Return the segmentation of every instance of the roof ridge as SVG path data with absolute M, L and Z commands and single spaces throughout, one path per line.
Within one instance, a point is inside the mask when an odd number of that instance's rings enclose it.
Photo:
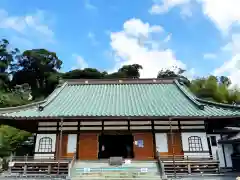
M 42 110 L 54 100 L 66 86 L 67 85 L 69 84 L 66 82 L 65 83 L 60 86 L 60 87 L 55 89 L 46 99 L 46 100 L 42 106 L 39 107 L 43 109 Z
M 114 84 L 153 84 L 151 83 L 158 84 L 172 84 L 174 80 L 174 78 L 152 78 L 138 79 L 124 78 L 120 78 L 118 79 L 66 79 L 65 82 L 66 82 L 70 85 L 80 85 L 84 84 L 89 85 L 93 85 L 99 84 L 97 85 Z
M 30 108 L 46 102 L 46 100 L 42 100 L 42 101 L 35 102 L 28 104 L 18 106 L 12 107 L 10 107 L 0 108 L 0 114 L 8 113 L 12 113 L 10 112 L 18 110 L 20 111 L 21 110 L 28 109 Z
M 240 106 L 237 105 L 233 105 L 221 103 L 211 101 L 199 98 L 193 94 L 189 92 L 188 93 L 188 89 L 187 91 L 186 88 L 184 84 L 182 85 L 177 81 L 179 80 L 175 80 L 174 82 L 177 86 L 188 98 L 199 106 L 203 106 L 203 108 L 205 104 L 211 105 L 218 106 L 224 108 L 240 109 Z M 203 102 L 204 104 L 202 104 Z
M 67 84 L 66 82 L 59 88 L 61 89 L 56 88 L 48 97 L 43 100 L 38 102 L 34 102 L 29 104 L 18 106 L 12 107 L 0 108 L 0 114 L 9 113 L 23 110 L 28 109 L 35 107 L 43 107 L 43 108 L 47 106 L 52 100 L 56 98 L 56 97 L 66 85 Z M 44 104 L 41 106 L 39 105 Z M 55 91 L 59 90 L 58 91 L 58 92 Z
M 199 108 L 199 109 L 204 110 L 204 104 L 201 103 L 197 101 L 195 95 L 192 94 L 186 90 L 185 86 L 180 84 L 178 81 L 179 80 L 174 80 L 175 85 L 179 88 L 179 89 L 192 103 Z
M 221 103 L 216 102 L 203 99 L 196 97 L 195 99 L 200 102 L 212 105 L 223 107 L 223 108 L 227 108 L 240 109 L 240 106 L 236 105 L 227 104 Z

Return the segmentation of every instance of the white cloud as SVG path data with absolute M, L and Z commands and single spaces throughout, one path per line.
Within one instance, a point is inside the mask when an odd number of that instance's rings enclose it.
M 162 32 L 163 30 L 163 28 L 161 26 L 157 25 L 150 26 L 149 23 L 144 23 L 139 19 L 134 19 L 134 18 L 125 22 L 123 26 L 124 32 L 128 35 L 130 35 L 136 37 L 145 37 L 147 38 L 150 33 L 157 32 Z
M 203 55 L 203 58 L 206 59 L 215 59 L 217 57 L 216 54 L 212 53 L 207 53 Z
M 172 37 L 172 34 L 168 34 L 167 36 L 163 41 L 166 43 L 170 41 Z
M 77 54 L 72 54 L 72 56 L 76 61 L 76 65 L 71 68 L 72 70 L 77 69 L 81 69 L 88 68 L 88 64 L 87 63 L 82 56 L 81 56 Z
M 50 24 L 47 17 L 47 14 L 43 11 L 38 10 L 33 14 L 29 14 L 18 16 L 14 15 L 10 15 L 6 10 L 0 9 L 0 25 L 1 35 L 6 37 L 12 43 L 16 46 L 22 50 L 30 48 L 33 48 L 37 46 L 45 46 L 49 43 L 52 44 L 56 42 L 54 36 L 54 32 L 50 29 L 49 24 Z
M 95 34 L 93 32 L 89 32 L 88 35 L 87 35 L 93 45 L 95 45 L 95 46 L 99 44 L 99 43 L 96 39 Z
M 221 48 L 222 52 L 231 53 L 231 57 L 226 61 L 219 68 L 215 69 L 214 74 L 216 75 L 220 75 L 224 74 L 229 76 L 233 83 L 240 85 L 240 79 L 239 81 L 240 73 L 240 66 L 239 68 L 240 60 L 240 32 L 237 30 L 240 26 L 240 13 L 239 9 L 240 5 L 240 0 L 163 0 L 161 1 L 155 1 L 149 11 L 152 14 L 160 14 L 168 12 L 171 9 L 175 7 L 179 7 L 181 11 L 181 15 L 185 13 L 191 15 L 191 10 L 193 9 L 189 8 L 192 2 L 198 2 L 202 7 L 202 11 L 205 16 L 216 26 L 225 38 L 231 37 L 231 41 Z M 205 54 L 204 57 L 209 59 L 216 58 L 215 54 Z M 238 33 L 232 34 L 234 26 Z
M 240 1 L 238 0 L 197 0 L 202 3 L 203 7 L 203 13 L 207 16 L 208 16 L 211 21 L 224 33 L 228 33 L 231 29 L 232 25 L 236 24 L 240 24 L 240 13 L 239 9 L 240 5 Z
M 184 72 L 183 75 L 185 76 L 190 80 L 192 80 L 196 78 L 196 72 L 194 68 L 192 68 L 189 70 Z
M 183 63 L 175 57 L 173 50 L 167 48 L 163 49 L 158 46 L 160 48 L 152 48 L 149 44 L 151 45 L 164 43 L 163 40 L 159 42 L 159 39 L 155 40 L 150 36 L 157 31 L 154 30 L 158 29 L 158 33 L 163 34 L 163 28 L 159 26 L 153 26 L 148 23 L 144 23 L 139 19 L 131 19 L 126 21 L 123 26 L 123 30 L 118 32 L 112 32 L 110 36 L 111 40 L 110 44 L 113 52 L 113 56 L 115 60 L 116 65 L 112 71 L 116 70 L 123 65 L 128 64 L 139 64 L 143 66 L 143 70 L 141 72 L 141 78 L 152 77 L 150 78 L 156 77 L 159 70 L 164 69 L 173 68 L 171 67 L 175 66 L 183 68 L 186 68 L 185 64 Z
M 155 0 L 149 11 L 152 14 L 160 14 L 165 13 L 169 11 L 173 8 L 175 7 L 179 7 L 181 11 L 181 15 L 190 16 L 192 16 L 192 8 L 191 4 L 192 2 L 196 2 L 202 5 L 203 14 L 205 14 L 216 26 L 220 31 L 224 33 L 228 33 L 233 25 L 240 25 L 240 10 L 239 12 L 240 1 L 238 0 L 167 0 L 157 1 Z
M 220 76 L 218 75 L 223 75 L 223 74 L 228 76 L 231 80 L 234 85 L 236 85 L 240 86 L 240 78 L 239 80 L 240 74 L 240 54 L 236 54 L 238 55 L 233 56 L 233 58 L 225 62 L 221 67 L 217 68 L 214 72 L 215 75 Z
M 93 5 L 90 1 L 91 0 L 85 0 L 84 3 L 85 8 L 89 10 L 96 10 L 97 8 L 97 7 Z
M 232 29 L 235 25 L 239 27 L 240 23 L 240 12 L 238 7 L 240 6 L 240 1 L 238 0 L 197 0 L 202 3 L 203 7 L 203 13 L 212 21 L 222 34 L 226 37 L 231 37 L 229 42 L 224 46 L 220 49 L 224 52 L 230 54 L 231 57 L 226 61 L 223 64 L 223 65 L 215 69 L 214 72 L 215 75 L 225 75 L 229 76 L 229 77 L 233 83 L 234 84 L 240 85 L 240 34 L 238 30 L 237 33 L 232 33 Z
M 1 9 L 0 12 L 0 28 L 3 29 L 11 29 L 25 35 L 27 35 L 29 36 L 34 33 L 35 34 L 41 35 L 48 39 L 53 39 L 54 33 L 45 22 L 45 15 L 43 11 L 38 11 L 34 14 L 31 14 L 23 16 L 10 16 L 5 10 Z
M 181 15 L 185 17 L 188 16 L 192 16 L 191 7 L 190 9 L 190 4 L 191 0 L 163 0 L 161 1 L 154 1 L 154 2 L 150 9 L 149 8 L 149 13 L 152 14 L 162 14 L 167 12 L 171 9 L 175 7 L 179 6 L 181 11 Z
M 232 50 L 232 46 L 231 43 L 228 43 L 222 47 L 221 50 L 227 52 L 227 51 L 231 51 Z
M 223 65 L 218 68 L 215 69 L 214 72 L 215 75 L 221 75 L 223 74 L 228 75 L 231 80 L 233 84 L 236 84 L 240 86 L 240 48 L 240 34 L 233 34 L 230 42 L 222 48 L 222 49 L 226 51 L 230 51 L 231 55 L 231 58 L 223 63 Z

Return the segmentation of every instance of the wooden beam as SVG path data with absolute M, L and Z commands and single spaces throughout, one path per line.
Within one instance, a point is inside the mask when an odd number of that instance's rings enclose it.
M 80 139 L 80 121 L 78 121 L 78 127 L 77 132 L 77 136 L 76 149 L 76 158 L 78 161 L 79 157 L 79 153 Z

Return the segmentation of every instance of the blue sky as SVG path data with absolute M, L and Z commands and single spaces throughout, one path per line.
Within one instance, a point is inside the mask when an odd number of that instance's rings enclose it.
M 59 1 L 53 0 L 49 1 L 45 0 L 38 1 L 26 0 L 22 1 L 16 0 L 0 0 L 0 37 L 8 39 L 13 47 L 17 47 L 22 50 L 34 48 L 45 48 L 52 51 L 55 51 L 63 63 L 62 71 L 68 71 L 75 68 L 93 67 L 110 72 L 114 71 L 125 64 L 139 63 L 143 66 L 142 77 L 156 77 L 158 70 L 175 66 L 181 67 L 187 70 L 186 75 L 190 78 L 212 74 L 219 75 L 226 75 L 230 77 L 234 84 L 240 84 L 240 64 L 239 60 L 240 54 L 240 33 L 239 25 L 240 21 L 239 0 L 127 0 L 79 0 Z

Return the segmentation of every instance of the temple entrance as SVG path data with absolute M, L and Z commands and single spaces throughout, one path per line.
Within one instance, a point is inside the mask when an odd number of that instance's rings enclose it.
M 131 135 L 100 135 L 99 138 L 99 150 L 98 157 L 99 159 L 103 159 L 113 157 L 134 158 L 132 157 L 134 156 L 133 149 L 133 136 Z

